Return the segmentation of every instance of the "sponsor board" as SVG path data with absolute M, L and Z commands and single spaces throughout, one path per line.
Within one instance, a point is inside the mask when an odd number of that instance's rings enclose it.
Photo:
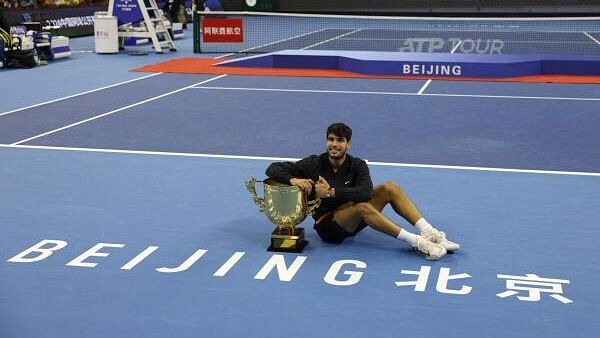
M 29 15 L 32 21 L 38 24 L 35 30 L 39 30 L 43 26 L 50 26 L 54 27 L 52 31 L 54 35 L 61 35 L 71 37 L 75 36 L 94 35 L 94 12 L 99 11 L 106 11 L 106 7 L 78 7 L 76 8 L 63 8 L 25 11 L 9 11 L 4 14 L 8 23 L 12 29 L 19 29 L 18 26 L 23 26 L 23 17 Z

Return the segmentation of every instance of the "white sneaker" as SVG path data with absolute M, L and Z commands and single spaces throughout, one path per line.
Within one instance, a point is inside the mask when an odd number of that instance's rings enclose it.
M 445 233 L 434 228 L 432 231 L 423 232 L 422 237 L 432 242 L 440 245 L 444 247 L 448 251 L 455 251 L 460 249 L 460 245 L 447 239 Z
M 421 236 L 418 236 L 417 245 L 415 249 L 424 254 L 427 259 L 432 260 L 436 260 L 446 255 L 447 251 L 442 245 L 434 243 L 426 239 Z

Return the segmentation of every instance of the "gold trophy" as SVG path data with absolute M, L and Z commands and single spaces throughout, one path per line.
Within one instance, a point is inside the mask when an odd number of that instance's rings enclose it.
M 312 215 L 319 206 L 321 201 L 320 199 L 308 201 L 306 193 L 297 187 L 279 183 L 271 179 L 268 179 L 262 182 L 264 189 L 264 197 L 259 197 L 256 191 L 256 186 L 257 180 L 252 176 L 245 184 L 259 210 L 267 215 L 268 219 L 276 226 L 271 235 L 271 244 L 267 250 L 269 251 L 288 252 L 301 252 L 308 243 L 304 238 L 304 229 L 295 226 L 302 222 L 308 215 Z

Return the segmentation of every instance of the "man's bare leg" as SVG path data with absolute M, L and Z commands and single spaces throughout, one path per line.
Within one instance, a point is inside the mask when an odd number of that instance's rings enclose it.
M 401 227 L 385 216 L 381 212 L 386 205 L 390 204 L 397 214 L 403 217 L 410 223 L 414 225 L 422 217 L 420 212 L 402 189 L 394 182 L 388 181 L 374 188 L 372 199 L 367 203 L 347 203 L 341 206 L 335 211 L 334 220 L 348 231 L 353 232 L 357 228 L 362 218 L 374 229 L 394 237 L 398 237 Z
M 402 228 L 384 215 L 381 212 L 386 205 L 390 203 L 388 187 L 384 185 L 386 184 L 375 187 L 372 198 L 369 202 L 357 203 L 348 202 L 337 209 L 334 214 L 334 220 L 348 232 L 354 233 L 360 224 L 362 219 L 371 227 L 376 230 L 407 242 L 424 254 L 429 259 L 438 259 L 446 254 L 446 250 L 440 245 L 427 240 L 421 236 L 412 233 Z
M 405 219 L 411 224 L 416 226 L 422 236 L 428 240 L 441 245 L 447 250 L 457 250 L 460 246 L 456 243 L 447 240 L 444 233 L 431 226 L 422 216 L 418 209 L 402 188 L 392 181 L 388 181 L 375 187 L 373 193 L 372 199 L 367 203 L 347 203 L 338 208 L 334 215 L 334 220 L 349 232 L 354 232 L 360 224 L 361 219 L 365 221 L 371 227 L 376 230 L 397 238 L 403 239 L 416 247 L 418 240 L 417 236 L 402 228 L 380 212 L 386 205 L 390 204 L 396 213 Z
M 377 187 L 378 193 L 382 195 L 382 199 L 387 201 L 391 205 L 395 212 L 406 220 L 411 224 L 414 225 L 422 216 L 419 210 L 401 187 L 392 181 L 387 181 Z
M 420 235 L 433 242 L 442 245 L 447 251 L 454 251 L 459 249 L 460 245 L 447 239 L 445 233 L 435 228 L 424 218 L 422 216 L 420 212 L 402 188 L 392 181 L 387 181 L 376 188 L 377 194 L 382 195 L 382 200 L 387 200 L 397 214 L 401 216 L 418 229 L 420 233 Z
M 349 202 L 337 208 L 334 215 L 334 220 L 342 227 L 349 232 L 355 232 L 363 219 L 368 225 L 376 230 L 397 238 L 402 228 L 380 212 L 384 208 L 379 208 L 371 201 L 363 203 L 357 203 Z

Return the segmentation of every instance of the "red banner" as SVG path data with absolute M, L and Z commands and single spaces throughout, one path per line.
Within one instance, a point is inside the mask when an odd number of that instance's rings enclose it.
M 243 24 L 241 18 L 230 19 L 232 18 L 217 19 L 206 18 L 201 21 L 202 37 L 204 43 L 221 43 L 226 42 L 243 43 Z

